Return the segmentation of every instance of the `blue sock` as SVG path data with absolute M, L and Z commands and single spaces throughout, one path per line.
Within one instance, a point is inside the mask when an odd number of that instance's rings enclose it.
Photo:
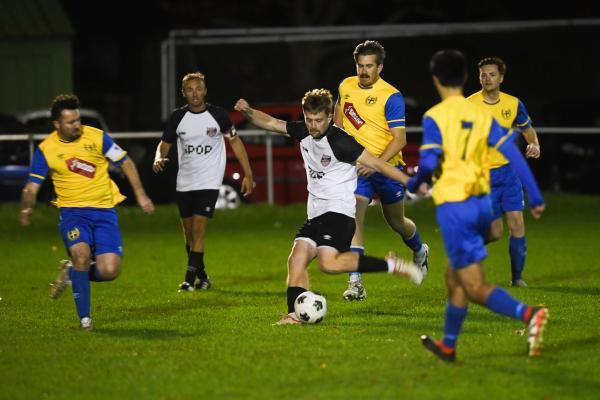
M 422 248 L 422 243 L 418 229 L 415 226 L 415 231 L 413 235 L 411 237 L 407 239 L 403 238 L 404 243 L 414 252 L 418 251 Z
M 448 302 L 446 308 L 445 317 L 444 336 L 442 341 L 444 345 L 451 348 L 455 348 L 457 339 L 462 327 L 465 318 L 467 314 L 467 307 L 457 307 Z
M 72 290 L 79 318 L 88 317 L 90 316 L 90 284 L 88 271 L 78 271 L 72 268 L 71 268 L 69 273 L 72 283 Z
M 512 280 L 513 282 L 517 280 L 522 278 L 522 272 L 524 268 L 525 261 L 526 255 L 526 237 L 517 238 L 510 235 L 509 242 L 509 251 L 511 263 Z
M 364 247 L 362 246 L 351 246 L 350 251 L 353 252 L 357 253 L 361 255 L 364 255 Z M 350 277 L 350 281 L 356 281 L 356 280 L 360 281 L 361 279 L 361 273 L 359 272 L 350 272 L 349 275 Z
M 516 319 L 523 320 L 524 313 L 527 309 L 527 305 L 519 301 L 513 297 L 505 290 L 497 286 L 490 294 L 486 303 L 486 307 L 492 311 Z

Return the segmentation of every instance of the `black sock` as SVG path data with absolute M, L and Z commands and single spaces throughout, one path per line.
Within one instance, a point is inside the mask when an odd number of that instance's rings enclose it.
M 202 280 L 207 279 L 207 275 L 205 271 L 205 267 L 203 258 L 205 253 L 201 252 L 197 252 L 191 251 L 189 256 L 189 260 L 188 265 L 194 266 L 196 268 L 195 272 L 198 277 Z
M 307 289 L 300 287 L 288 287 L 287 290 L 287 297 L 288 313 L 290 313 L 294 312 L 294 304 L 297 297 L 304 292 L 308 290 Z
M 388 272 L 388 266 L 386 261 L 381 259 L 369 256 L 363 255 L 359 255 L 359 259 L 358 272 L 365 273 L 374 272 Z

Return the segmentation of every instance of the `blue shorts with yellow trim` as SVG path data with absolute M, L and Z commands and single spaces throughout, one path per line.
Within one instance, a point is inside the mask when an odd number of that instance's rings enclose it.
M 376 172 L 368 177 L 359 176 L 357 180 L 357 187 L 354 194 L 372 199 L 376 192 L 379 196 L 382 204 L 392 204 L 400 201 L 404 199 L 406 187 L 398 182 L 387 177 L 380 173 Z M 403 170 L 403 166 L 397 166 L 396 168 L 401 171 Z
M 446 251 L 452 268 L 459 269 L 483 260 L 488 256 L 485 245 L 485 239 L 492 220 L 492 213 L 491 200 L 488 195 L 476 197 L 471 197 L 462 202 L 448 202 L 437 206 L 436 211 L 437 221 L 440 227 Z
M 107 253 L 115 253 L 122 256 L 122 239 L 118 224 L 118 218 L 115 208 L 60 208 L 60 219 L 59 228 L 68 253 L 71 246 L 81 242 L 86 243 L 90 246 L 93 255 L 97 255 Z
M 504 213 L 512 211 L 524 211 L 524 195 L 522 185 L 520 180 L 513 168 L 508 164 L 498 168 L 490 169 L 491 193 L 494 219 L 500 218 Z

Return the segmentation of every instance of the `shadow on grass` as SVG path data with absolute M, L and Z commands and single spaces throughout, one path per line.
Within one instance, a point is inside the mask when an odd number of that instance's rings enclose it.
M 578 295 L 595 296 L 600 296 L 600 288 L 598 287 L 586 286 L 588 287 L 579 287 L 567 286 L 565 283 L 565 286 L 553 285 L 548 285 L 536 287 L 531 287 L 527 289 L 532 291 L 547 292 L 553 292 L 558 293 Z
M 203 331 L 195 331 L 193 334 L 189 333 L 182 333 L 177 330 L 169 329 L 156 329 L 134 328 L 107 328 L 103 327 L 94 329 L 94 334 L 99 334 L 123 338 L 131 338 L 149 340 L 169 340 L 178 339 L 186 337 L 191 337 L 203 335 Z
M 286 293 L 285 290 L 277 291 L 245 291 L 237 290 L 219 289 L 211 289 L 212 292 L 217 293 L 236 296 L 241 299 L 246 299 L 250 297 L 270 298 L 283 299 L 285 300 Z

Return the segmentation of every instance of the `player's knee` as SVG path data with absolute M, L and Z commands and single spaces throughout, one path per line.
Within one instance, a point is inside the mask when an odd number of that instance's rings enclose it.
M 485 304 L 486 297 L 486 285 L 482 282 L 478 283 L 472 283 L 463 286 L 469 300 L 472 302 L 479 304 Z
M 113 280 L 117 278 L 119 276 L 120 272 L 120 265 L 116 264 L 109 264 L 105 266 L 101 272 L 102 276 L 104 280 Z
M 89 269 L 89 267 L 91 260 L 91 255 L 85 252 L 72 252 L 71 257 L 72 262 L 73 266 L 74 269 L 79 270 L 85 271 Z

